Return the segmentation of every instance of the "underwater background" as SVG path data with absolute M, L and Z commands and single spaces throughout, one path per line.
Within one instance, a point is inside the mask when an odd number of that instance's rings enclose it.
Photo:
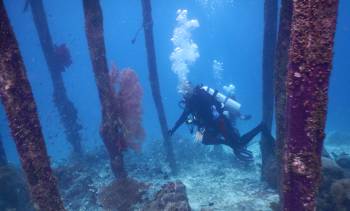
M 191 38 L 198 46 L 199 57 L 189 67 L 188 79 L 194 84 L 202 84 L 222 90 L 223 85 L 235 84 L 237 100 L 242 104 L 242 111 L 253 116 L 251 120 L 238 122 L 238 127 L 242 134 L 261 122 L 262 92 L 262 55 L 264 24 L 264 0 L 152 0 L 153 25 L 158 71 L 163 102 L 169 126 L 173 125 L 181 113 L 178 103 L 182 98 L 178 90 L 178 77 L 172 70 L 170 56 L 174 48 L 171 40 L 176 23 L 177 9 L 184 9 L 188 10 L 188 19 L 197 19 L 200 27 L 193 29 Z M 99 132 L 101 120 L 101 110 L 86 39 L 82 1 L 63 0 L 57 1 L 45 0 L 44 4 L 50 30 L 54 43 L 68 45 L 72 59 L 72 65 L 63 72 L 64 81 L 68 96 L 77 109 L 79 121 L 82 125 L 82 144 L 85 151 L 93 151 L 103 145 Z M 143 30 L 138 35 L 135 43 L 131 42 L 143 23 L 141 3 L 139 0 L 101 0 L 104 19 L 104 33 L 109 67 L 115 64 L 120 68 L 130 67 L 136 71 L 144 90 L 143 107 L 143 124 L 146 134 L 143 146 L 143 151 L 152 150 L 156 144 L 162 146 L 160 126 L 151 93 L 148 75 L 147 60 Z M 65 135 L 52 99 L 52 84 L 47 65 L 42 52 L 30 10 L 24 11 L 25 0 L 4 0 L 21 51 L 35 99 L 48 151 L 53 166 L 70 159 L 71 146 L 65 139 Z M 350 134 L 350 82 L 350 12 L 350 1 L 342 0 L 339 6 L 334 52 L 333 69 L 331 75 L 326 131 L 327 135 L 335 133 Z M 0 105 L 0 131 L 9 161 L 19 166 L 18 156 L 8 128 L 4 109 Z M 193 137 L 183 125 L 176 133 L 192 142 Z M 259 137 L 253 141 L 252 148 L 256 154 Z M 207 167 L 203 164 L 198 164 L 198 169 L 193 167 L 193 171 Z M 185 151 L 190 156 L 195 152 Z M 173 147 L 181 147 L 180 143 Z M 255 173 L 248 177 L 256 177 Z

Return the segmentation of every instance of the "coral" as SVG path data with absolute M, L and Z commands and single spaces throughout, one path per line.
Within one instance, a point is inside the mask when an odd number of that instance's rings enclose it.
M 341 179 L 343 180 L 339 180 L 333 183 L 331 187 L 331 193 L 335 206 L 335 210 L 340 211 L 348 211 L 350 208 L 350 179 Z
M 279 200 L 276 192 L 266 188 L 266 186 L 259 181 L 259 174 L 258 169 L 247 169 L 243 165 L 239 166 L 233 160 L 232 151 L 227 147 L 221 155 L 212 152 L 209 147 L 204 146 L 192 143 L 190 139 L 174 145 L 174 149 L 178 149 L 176 156 L 180 160 L 176 160 L 181 166 L 176 177 L 186 185 L 186 191 L 192 210 L 199 210 L 203 209 L 210 210 L 255 210 L 268 211 L 270 202 Z M 99 200 L 95 203 L 91 190 L 101 192 L 104 187 L 114 180 L 114 176 L 108 164 L 109 157 L 102 145 L 101 147 L 88 153 L 88 158 L 83 157 L 76 161 L 69 159 L 65 162 L 60 164 L 59 174 L 57 174 L 61 193 L 66 206 L 67 210 L 116 210 L 114 209 L 103 209 Z M 144 148 L 143 153 L 138 153 L 130 150 L 124 154 L 128 175 L 136 180 L 145 182 L 150 185 L 141 202 L 136 205 L 134 210 L 142 210 L 155 196 L 163 184 L 169 183 L 169 167 L 165 159 L 165 152 L 163 147 L 158 140 L 149 140 L 154 142 L 147 144 L 151 147 Z M 186 142 L 194 146 L 191 148 L 180 149 Z M 92 180 L 92 183 L 86 183 L 89 176 Z M 253 145 L 254 149 L 258 152 L 258 145 Z M 194 160 L 192 163 L 187 158 Z
M 112 182 L 111 184 L 103 188 L 98 197 L 101 204 L 104 209 L 109 210 L 121 210 L 125 211 L 134 210 L 133 206 L 143 201 L 143 195 L 147 192 L 148 187 L 145 183 L 139 182 L 131 178 L 124 178 Z
M 34 210 L 31 203 L 29 193 L 26 184 L 26 182 L 22 174 L 20 174 L 19 170 L 11 166 L 7 165 L 8 166 L 0 166 L 0 210 L 8 210 L 29 211 Z
M 344 173 L 343 171 L 334 160 L 327 158 L 322 157 L 322 178 L 321 182 L 320 191 L 321 193 L 324 192 L 328 194 L 329 193 L 329 189 L 332 183 L 337 180 L 341 179 L 344 177 Z
M 185 185 L 180 181 L 176 181 L 174 182 L 170 182 L 162 186 L 161 190 L 156 194 L 155 199 L 146 206 L 143 210 L 144 211 L 151 211 L 156 210 L 171 211 L 175 210 L 180 211 L 190 211 L 191 209 L 188 200 Z
M 278 189 L 279 183 L 279 179 L 280 179 L 278 174 L 275 173 L 278 172 L 278 161 L 277 161 L 275 156 L 267 156 L 266 158 L 266 162 L 268 165 L 261 169 L 262 173 L 263 176 L 264 174 L 264 180 L 269 186 L 270 187 L 274 189 Z
M 85 153 L 83 157 L 75 157 L 59 164 L 54 170 L 55 175 L 58 179 L 58 183 L 62 197 L 66 205 L 67 210 L 82 210 L 82 206 L 91 210 L 97 210 L 98 205 L 97 194 L 99 188 L 113 179 L 113 175 L 108 165 L 108 156 L 103 148 L 101 148 L 97 151 Z
M 131 148 L 135 150 L 140 150 L 141 145 L 145 135 L 144 130 L 142 126 L 142 108 L 141 104 L 143 93 L 143 91 L 135 71 L 129 68 L 119 71 L 114 64 L 111 69 L 110 76 L 111 85 L 113 86 L 116 111 L 118 114 L 119 120 L 121 124 L 124 137 L 122 145 L 122 149 Z
M 69 68 L 71 66 L 72 62 L 71 55 L 69 50 L 66 44 L 61 44 L 59 45 L 54 45 L 54 53 L 56 57 L 57 62 L 62 65 L 66 68 Z
M 332 199 L 330 191 L 331 185 L 336 181 L 343 178 L 344 174 L 343 170 L 339 167 L 335 161 L 329 158 L 323 157 L 322 158 L 322 172 L 321 183 L 317 199 L 317 210 L 324 211 L 333 210 L 334 205 Z
M 346 153 L 341 153 L 341 154 L 336 156 L 336 161 L 339 166 L 345 169 L 349 169 L 350 171 L 350 155 Z

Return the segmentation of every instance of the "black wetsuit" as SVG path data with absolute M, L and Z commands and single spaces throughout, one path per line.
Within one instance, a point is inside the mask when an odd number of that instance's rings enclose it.
M 261 130 L 261 125 L 258 126 L 250 131 L 246 134 L 240 137 L 239 131 L 234 127 L 232 123 L 233 121 L 227 118 L 223 113 L 224 110 L 221 103 L 216 100 L 216 98 L 208 93 L 199 86 L 196 86 L 193 91 L 189 97 L 185 98 L 184 105 L 184 110 L 182 114 L 175 124 L 174 128 L 171 131 L 171 133 L 175 132 L 177 129 L 179 127 L 188 119 L 189 115 L 192 115 L 194 123 L 200 130 L 204 130 L 202 143 L 206 145 L 212 145 L 223 144 L 231 147 L 234 151 L 238 158 L 241 158 L 244 160 L 244 156 L 242 157 L 242 153 L 251 153 L 245 149 L 248 144 Z M 248 157 L 251 155 L 247 155 Z

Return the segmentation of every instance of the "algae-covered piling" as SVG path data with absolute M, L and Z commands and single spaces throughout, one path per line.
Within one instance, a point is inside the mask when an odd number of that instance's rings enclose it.
M 293 13 L 291 26 L 291 38 L 289 52 L 289 58 L 286 85 L 286 114 L 287 118 L 285 146 L 283 148 L 283 186 L 281 187 L 283 192 L 283 210 L 315 210 L 316 204 L 316 198 L 321 176 L 321 159 L 327 110 L 329 77 L 332 68 L 333 50 L 338 4 L 338 0 L 297 0 L 293 2 Z
M 36 104 L 33 97 L 32 90 L 25 72 L 25 67 L 18 46 L 16 39 L 9 21 L 7 13 L 4 6 L 3 0 L 0 0 L 0 26 L 1 30 L 0 35 L 0 88 L 1 100 L 4 105 L 12 133 L 17 149 L 21 161 L 22 167 L 25 172 L 35 207 L 39 210 L 54 211 L 64 210 L 56 184 L 56 181 L 52 174 L 49 158 L 47 154 L 45 143 L 37 113 Z

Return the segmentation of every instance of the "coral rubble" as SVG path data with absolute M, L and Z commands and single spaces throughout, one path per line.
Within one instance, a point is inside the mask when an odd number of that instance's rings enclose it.
M 5 165 L 8 163 L 6 155 L 4 148 L 2 138 L 0 134 L 0 166 Z
M 89 152 L 82 158 L 75 160 L 69 159 L 55 167 L 55 174 L 58 178 L 60 190 L 67 210 L 91 210 L 102 211 L 106 209 L 102 202 L 104 197 L 117 207 L 127 204 L 130 209 L 138 210 L 149 209 L 151 203 L 156 204 L 158 193 L 162 192 L 162 187 L 173 181 L 180 181 L 186 188 L 186 193 L 190 207 L 194 210 L 254 210 L 269 211 L 269 203 L 278 201 L 278 197 L 275 191 L 266 187 L 259 179 L 259 169 L 253 166 L 246 167 L 238 162 L 227 148 L 220 148 L 216 149 L 193 142 L 189 139 L 178 138 L 174 139 L 174 150 L 180 168 L 177 175 L 172 175 L 166 158 L 166 154 L 159 140 L 148 141 L 149 146 L 140 153 L 130 150 L 124 153 L 125 159 L 125 166 L 129 176 L 135 182 L 124 184 L 116 180 L 108 162 L 109 158 L 103 146 L 96 151 Z M 133 200 L 128 201 L 120 195 L 125 193 L 125 190 L 135 190 L 132 195 Z M 257 143 L 253 148 L 254 152 L 259 152 Z M 114 194 L 116 190 L 119 194 Z M 173 193 L 171 195 L 178 195 Z
M 116 180 L 107 186 L 103 188 L 99 194 L 99 200 L 103 208 L 107 210 L 121 210 L 125 211 L 134 210 L 133 207 L 138 203 L 142 202 L 143 196 L 147 190 L 148 186 L 145 183 L 139 182 L 131 178 L 125 178 Z
M 147 205 L 143 210 L 146 211 L 161 210 L 168 211 L 176 210 L 181 211 L 190 211 L 191 209 L 188 200 L 185 185 L 180 181 L 176 181 L 174 182 L 170 182 L 166 184 L 163 185 L 161 189 L 157 194 L 154 200 Z
M 9 210 L 26 211 L 30 211 L 34 210 L 31 201 L 29 192 L 27 187 L 26 182 L 23 176 L 19 170 L 9 165 L 4 166 L 0 166 L 0 210 Z

